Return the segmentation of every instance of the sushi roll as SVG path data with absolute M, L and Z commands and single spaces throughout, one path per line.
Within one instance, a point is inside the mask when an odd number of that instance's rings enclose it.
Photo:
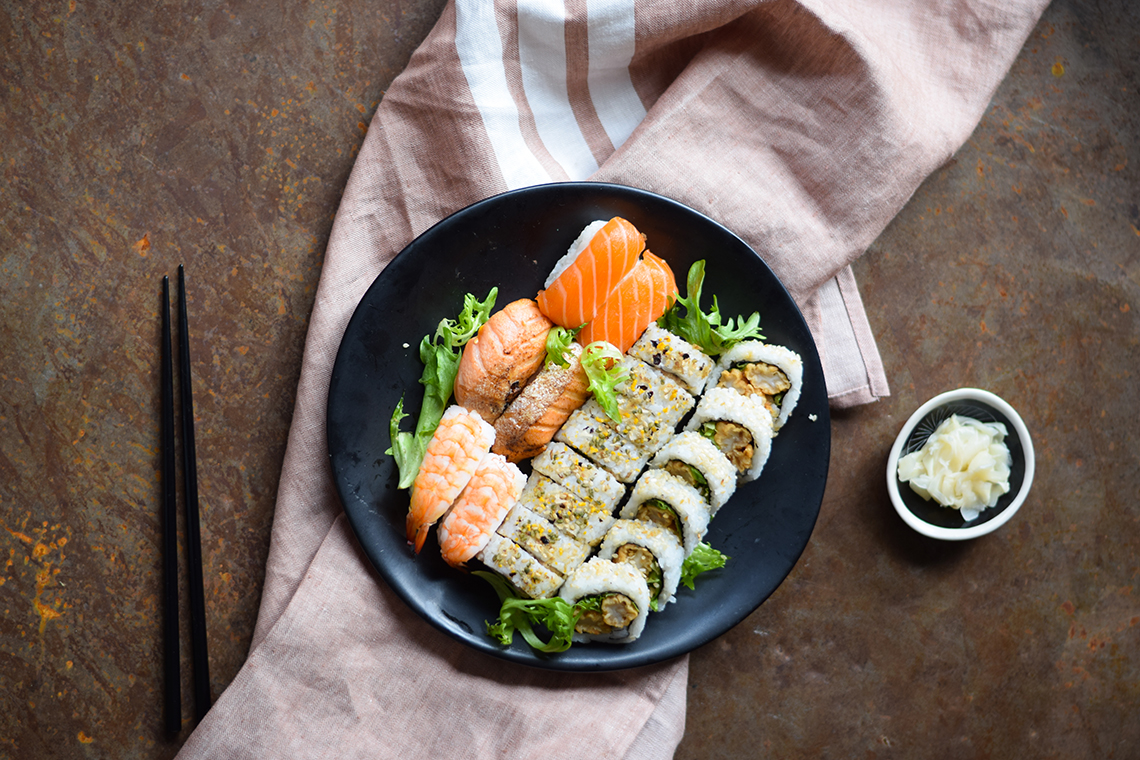
M 616 425 L 618 431 L 642 450 L 652 454 L 667 442 L 683 418 L 694 406 L 695 400 L 676 379 L 654 369 L 644 362 L 627 355 L 621 362 L 621 368 L 626 374 L 625 379 L 618 383 L 615 388 L 621 419 Z
M 649 460 L 651 454 L 642 450 L 619 432 L 609 418 L 594 399 L 590 399 L 584 406 L 574 412 L 555 436 L 555 441 L 567 444 L 607 471 L 622 483 L 632 483 Z
M 582 498 L 602 503 L 612 510 L 625 493 L 625 488 L 612 474 L 597 466 L 562 442 L 551 442 L 542 453 L 532 459 L 531 464 L 533 470 L 545 475 Z
M 615 519 L 610 508 L 602 503 L 581 498 L 568 489 L 539 473 L 532 473 L 518 501 L 521 505 L 548 520 L 565 533 L 592 547 L 598 545 Z
M 773 433 L 772 426 L 772 416 L 762 402 L 752 396 L 746 396 L 729 387 L 714 387 L 705 393 L 686 427 L 687 431 L 695 431 L 710 439 L 714 444 L 736 468 L 738 482 L 748 482 L 758 478 L 770 454 Z
M 595 399 L 590 399 L 572 415 L 554 439 L 571 446 L 607 470 L 623 483 L 632 482 L 654 453 L 672 437 L 677 426 L 695 404 L 694 398 L 676 381 L 639 360 L 627 356 L 622 359 L 621 366 L 627 377 L 614 387 L 620 419 L 616 422 L 610 418 Z
M 709 520 L 709 505 L 691 485 L 661 469 L 649 469 L 640 477 L 634 487 L 629 500 L 621 510 L 620 519 L 637 520 L 655 523 L 667 529 L 679 539 L 686 558 L 703 539 L 707 532 Z
M 643 631 L 651 603 L 650 594 L 645 579 L 632 565 L 594 557 L 571 574 L 561 588 L 559 595 L 573 605 L 580 616 L 575 627 L 574 640 L 616 643 L 630 643 L 636 640 Z
M 500 535 L 513 541 L 549 568 L 562 575 L 566 575 L 586 561 L 590 554 L 590 547 L 559 530 L 554 524 L 520 504 L 515 504 L 506 515 L 497 531 Z
M 745 395 L 760 399 L 769 410 L 773 418 L 773 429 L 776 433 L 782 428 L 797 404 L 801 393 L 803 377 L 803 365 L 801 357 L 793 351 L 783 346 L 763 343 L 758 341 L 747 341 L 736 345 L 724 353 L 709 378 L 708 387 L 730 387 Z
M 685 556 L 681 545 L 675 534 L 657 524 L 638 520 L 618 520 L 611 528 L 597 553 L 600 558 L 631 565 L 641 572 L 646 581 L 651 597 L 651 609 L 658 612 L 673 599 L 678 585 Z
M 481 460 L 472 476 L 439 524 L 437 535 L 442 557 L 452 567 L 462 567 L 481 550 L 517 500 L 526 482 L 526 476 L 514 465 L 498 454 L 488 453 Z
M 694 431 L 685 431 L 675 435 L 651 460 L 650 466 L 664 470 L 693 486 L 710 505 L 710 517 L 714 516 L 735 492 L 737 475 L 734 466 L 709 439 Z
M 510 582 L 514 588 L 527 597 L 534 599 L 549 598 L 555 596 L 564 581 L 564 577 L 546 567 L 534 557 L 510 540 L 496 533 L 491 535 L 486 545 L 476 556 L 484 565 Z
M 628 354 L 677 379 L 689 393 L 696 395 L 700 394 L 715 366 L 714 361 L 697 347 L 671 332 L 651 323 L 630 349 Z

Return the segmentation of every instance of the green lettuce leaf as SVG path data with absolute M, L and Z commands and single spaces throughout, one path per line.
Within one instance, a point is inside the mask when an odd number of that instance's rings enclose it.
M 617 347 L 605 341 L 595 341 L 586 346 L 582 355 L 581 364 L 589 381 L 589 389 L 598 403 L 610 418 L 619 423 L 621 419 L 617 401 L 616 386 L 628 376 L 628 372 L 619 365 L 623 355 Z
M 488 634 L 504 646 L 510 646 L 516 631 L 520 633 L 529 645 L 535 650 L 547 653 L 565 652 L 572 644 L 572 636 L 579 614 L 573 605 L 559 597 L 537 600 L 520 597 L 511 585 L 498 574 L 482 571 L 473 571 L 472 574 L 485 580 L 492 585 L 500 599 L 501 605 L 499 619 L 494 623 L 486 622 Z M 533 629 L 536 624 L 544 626 L 552 634 L 549 641 L 544 642 Z
M 463 309 L 455 320 L 446 319 L 441 320 L 434 335 L 423 337 L 418 351 L 425 368 L 419 381 L 425 389 L 421 410 L 413 431 L 400 431 L 400 424 L 407 415 L 404 410 L 402 396 L 395 409 L 390 420 L 391 447 L 385 452 L 395 458 L 400 476 L 398 486 L 402 489 L 410 488 L 418 474 L 426 449 L 447 407 L 453 391 L 462 349 L 488 319 L 497 297 L 497 288 L 493 288 L 482 302 L 469 293 L 465 295 Z
M 695 589 L 694 579 L 702 573 L 724 567 L 729 557 L 720 552 L 707 543 L 703 542 L 695 547 L 693 552 L 686 558 L 682 566 L 681 583 L 690 589 Z
M 741 341 L 754 339 L 760 340 L 765 337 L 759 330 L 760 315 L 756 312 L 746 319 L 742 316 L 725 319 L 721 316 L 715 294 L 711 309 L 707 314 L 700 309 L 701 292 L 705 275 L 705 260 L 700 260 L 693 263 L 688 273 L 686 298 L 678 296 L 674 304 L 658 321 L 659 326 L 672 332 L 697 346 L 709 356 L 717 356 Z
M 572 330 L 559 326 L 555 326 L 548 332 L 545 344 L 547 365 L 554 364 L 563 367 L 569 366 L 569 361 L 565 358 L 565 354 L 576 337 L 581 328 Z

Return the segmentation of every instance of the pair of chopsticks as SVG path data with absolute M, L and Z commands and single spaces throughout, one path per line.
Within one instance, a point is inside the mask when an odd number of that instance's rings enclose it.
M 178 560 L 174 414 L 174 388 L 172 358 L 169 277 L 164 275 L 162 284 L 161 425 L 163 504 L 165 721 L 168 732 L 177 734 L 182 728 L 179 628 Z M 179 323 L 179 366 L 181 427 L 190 607 L 190 622 L 194 699 L 197 719 L 201 720 L 211 706 L 202 568 L 198 494 L 184 266 L 178 267 Z

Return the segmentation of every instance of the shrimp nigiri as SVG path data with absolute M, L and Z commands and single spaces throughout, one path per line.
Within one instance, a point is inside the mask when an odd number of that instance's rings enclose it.
M 494 444 L 495 430 L 476 413 L 454 404 L 446 410 L 431 440 L 427 445 L 422 464 L 411 489 L 410 507 L 406 522 L 407 539 L 414 544 L 416 554 L 420 551 L 431 527 L 447 510 L 470 480 L 480 461 Z
M 552 324 L 540 311 L 534 300 L 518 299 L 492 315 L 465 347 L 458 367 L 454 388 L 456 402 L 480 414 L 485 421 L 492 424 L 541 367 L 546 354 L 545 341 Z
M 664 314 L 675 299 L 678 291 L 672 270 L 665 261 L 646 250 L 643 257 L 613 291 L 602 305 L 597 314 L 578 335 L 578 341 L 584 346 L 599 340 L 611 343 L 624 353 L 632 346 L 650 324 Z
M 541 311 L 554 323 L 567 328 L 575 329 L 590 321 L 619 281 L 633 268 L 645 246 L 645 236 L 625 219 L 614 217 L 596 232 L 583 250 L 575 254 L 575 245 L 555 268 L 552 281 L 548 282 L 545 290 L 539 292 L 536 300 Z
M 437 532 L 442 557 L 451 566 L 460 567 L 482 550 L 501 523 L 509 510 L 517 501 L 526 483 L 526 477 L 517 466 L 509 462 L 501 455 L 490 453 L 483 457 L 470 480 L 440 523 Z

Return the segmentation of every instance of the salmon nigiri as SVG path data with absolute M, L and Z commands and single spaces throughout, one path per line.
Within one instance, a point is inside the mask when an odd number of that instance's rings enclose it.
M 543 291 L 539 292 L 536 299 L 540 309 L 553 323 L 573 330 L 590 321 L 613 289 L 634 266 L 645 247 L 645 237 L 628 220 L 614 216 L 592 235 L 583 249 L 575 255 L 576 250 L 594 225 L 590 226 L 555 268 Z
M 517 501 L 528 479 L 517 467 L 498 454 L 488 453 L 480 461 L 473 475 L 440 523 L 437 532 L 442 557 L 451 566 L 460 567 L 482 550 L 501 523 L 509 510 Z
M 546 355 L 545 341 L 552 324 L 540 311 L 534 300 L 518 299 L 492 315 L 465 347 L 458 367 L 454 388 L 457 403 L 480 414 L 485 421 L 493 423 L 541 367 Z
M 578 341 L 584 346 L 599 340 L 610 342 L 624 354 L 641 335 L 651 322 L 659 318 L 675 300 L 678 291 L 672 270 L 665 261 L 646 250 L 642 258 L 626 277 L 622 279 L 602 305 L 597 314 L 578 335 Z
M 564 354 L 568 366 L 562 367 L 552 362 L 547 365 L 494 423 L 496 439 L 491 451 L 504 455 L 511 463 L 530 458 L 541 452 L 573 411 L 584 404 L 589 395 L 589 379 L 581 365 L 580 357 L 582 348 L 573 343 Z
M 416 554 L 421 550 L 431 526 L 445 513 L 471 478 L 477 466 L 493 445 L 495 434 L 494 428 L 482 419 L 478 413 L 453 405 L 446 410 L 426 450 L 419 472 L 411 488 L 411 501 L 406 523 L 407 539 L 414 544 Z

